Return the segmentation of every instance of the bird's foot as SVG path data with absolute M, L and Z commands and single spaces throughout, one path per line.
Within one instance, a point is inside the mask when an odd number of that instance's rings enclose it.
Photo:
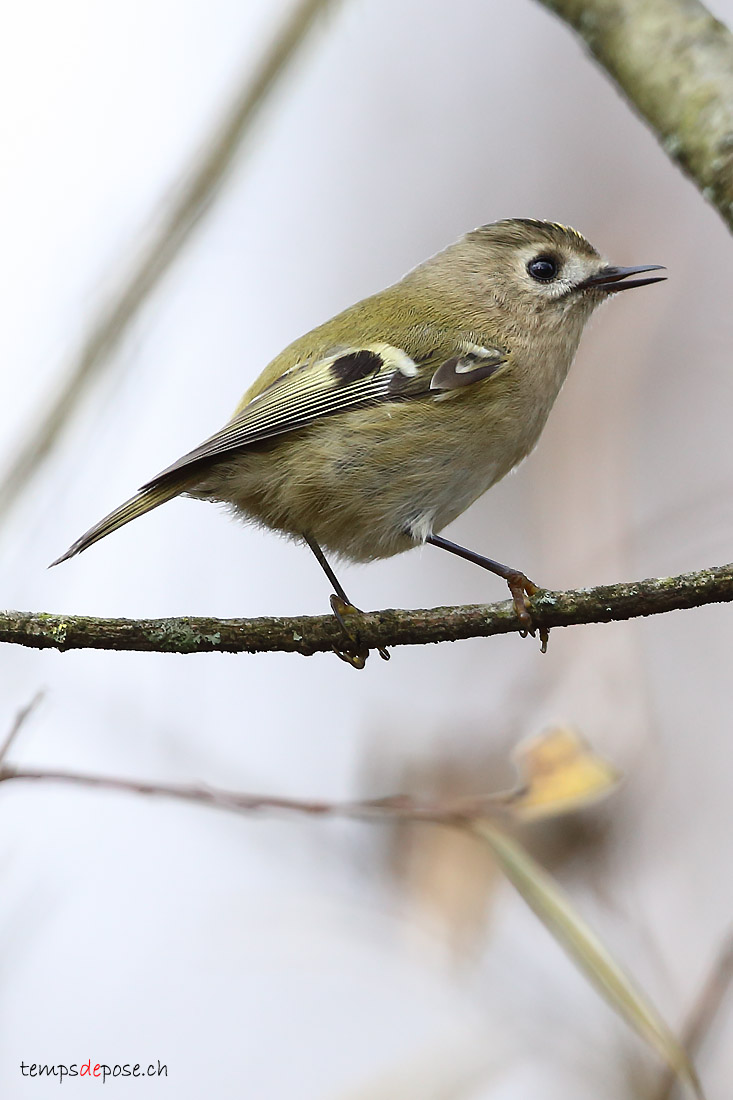
M 541 647 L 541 652 L 546 654 L 549 637 L 549 629 L 545 627 L 536 628 L 532 616 L 532 610 L 529 599 L 541 591 L 540 587 L 519 571 L 512 571 L 506 578 L 513 601 L 516 614 L 521 626 L 520 637 L 526 637 L 529 633 L 533 638 L 538 631 Z
M 340 659 L 358 669 L 364 669 L 370 651 L 361 641 L 358 626 L 358 619 L 364 612 L 333 593 L 330 598 L 330 605 L 335 616 L 348 640 L 348 644 L 341 647 L 334 646 L 333 650 Z M 390 655 L 385 647 L 378 647 L 378 651 L 383 660 L 390 660 Z

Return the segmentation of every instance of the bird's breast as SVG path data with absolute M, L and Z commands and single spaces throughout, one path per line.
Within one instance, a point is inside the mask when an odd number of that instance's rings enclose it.
M 322 419 L 303 429 L 274 438 L 261 447 L 249 449 L 227 465 L 225 476 L 209 495 L 233 503 L 239 511 L 269 527 L 297 536 L 307 531 L 325 548 L 350 560 L 363 561 L 390 556 L 446 526 L 528 454 L 538 438 L 552 402 L 527 402 L 523 382 L 509 372 L 502 378 L 490 378 L 455 393 L 352 410 Z

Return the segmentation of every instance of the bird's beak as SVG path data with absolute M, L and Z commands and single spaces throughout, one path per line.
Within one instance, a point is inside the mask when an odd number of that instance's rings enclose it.
M 581 285 L 581 289 L 600 289 L 609 294 L 662 281 L 667 277 L 659 276 L 632 279 L 628 277 L 651 271 L 665 270 L 661 265 L 647 265 L 645 266 L 627 267 L 605 266 L 595 275 L 584 281 Z

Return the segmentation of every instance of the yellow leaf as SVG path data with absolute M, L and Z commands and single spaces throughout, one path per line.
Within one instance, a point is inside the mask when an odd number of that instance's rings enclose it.
M 520 744 L 513 754 L 520 782 L 518 787 L 504 796 L 504 805 L 521 821 L 562 814 L 587 805 L 608 794 L 618 783 L 620 775 L 608 762 L 593 752 L 585 740 L 575 731 L 567 727 L 557 727 Z

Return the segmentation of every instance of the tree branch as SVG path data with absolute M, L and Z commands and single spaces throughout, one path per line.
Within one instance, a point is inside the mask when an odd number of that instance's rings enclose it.
M 657 135 L 668 155 L 680 166 L 733 230 L 733 34 L 697 0 L 540 0 L 544 5 L 576 30 L 596 60 L 604 68 Z
M 333 0 L 299 0 L 287 14 L 274 39 L 253 72 L 247 67 L 231 101 L 212 131 L 206 145 L 183 176 L 178 196 L 164 215 L 133 270 L 95 320 L 50 405 L 35 419 L 32 432 L 19 448 L 10 468 L 0 479 L 0 514 L 7 513 L 54 448 L 91 381 L 109 364 L 110 357 L 153 292 L 216 199 L 259 115 L 281 82 L 316 23 Z
M 36 648 L 147 651 L 171 653 L 224 652 L 294 652 L 308 656 L 344 645 L 342 630 L 332 615 L 238 619 L 191 617 L 145 620 L 109 619 L 26 612 L 0 611 L 0 641 Z M 733 563 L 670 577 L 560 592 L 542 591 L 531 600 L 532 616 L 538 629 L 624 620 L 733 600 Z M 384 610 L 364 614 L 359 622 L 360 642 L 369 648 L 433 643 L 516 632 L 521 629 L 511 600 L 495 604 L 443 607 L 421 610 Z

